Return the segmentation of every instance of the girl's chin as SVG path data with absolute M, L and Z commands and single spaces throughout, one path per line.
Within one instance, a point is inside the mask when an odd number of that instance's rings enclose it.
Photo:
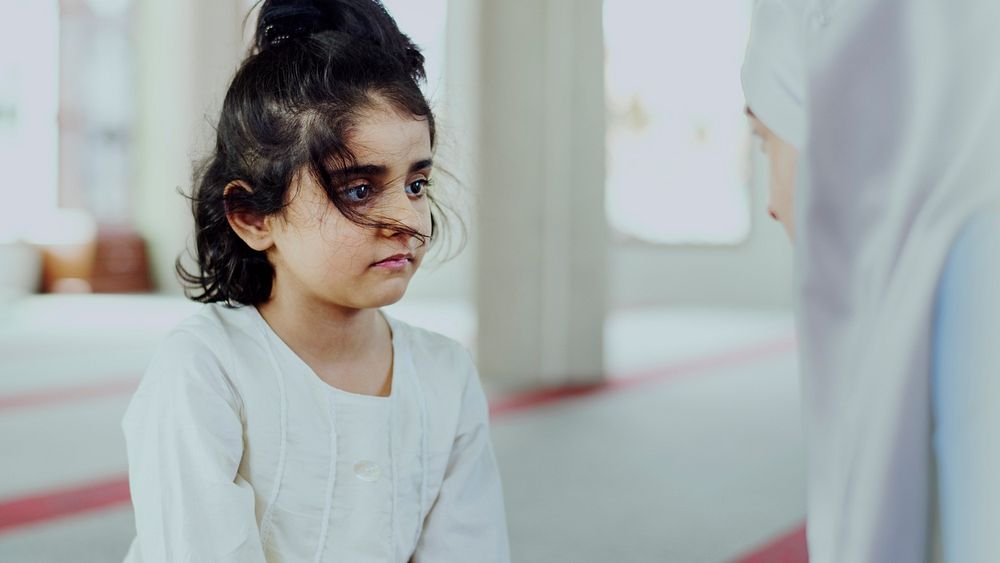
M 375 285 L 377 287 L 371 287 L 369 292 L 360 300 L 366 303 L 365 308 L 378 308 L 394 304 L 401 300 L 405 294 L 409 284 L 409 277 L 384 280 Z
M 410 281 L 410 276 L 395 276 L 388 278 L 363 278 L 354 282 L 349 290 L 330 293 L 328 289 L 319 291 L 316 295 L 319 299 L 337 307 L 356 310 L 375 309 L 396 303 L 404 297 Z

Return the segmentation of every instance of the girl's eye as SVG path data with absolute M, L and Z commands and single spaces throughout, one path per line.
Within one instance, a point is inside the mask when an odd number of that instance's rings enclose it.
M 373 190 L 371 186 L 367 184 L 362 184 L 349 188 L 343 192 L 348 201 L 355 203 L 359 203 L 368 199 L 371 195 Z
M 408 195 L 415 196 L 421 196 L 429 185 L 430 185 L 430 181 L 426 179 L 422 179 L 411 183 L 406 187 L 406 191 Z

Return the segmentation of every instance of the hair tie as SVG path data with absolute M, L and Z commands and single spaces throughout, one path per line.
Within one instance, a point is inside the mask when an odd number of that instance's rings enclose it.
M 277 45 L 289 39 L 307 37 L 322 27 L 324 15 L 317 7 L 310 5 L 272 5 L 261 15 L 259 24 L 260 28 L 259 35 L 261 49 Z

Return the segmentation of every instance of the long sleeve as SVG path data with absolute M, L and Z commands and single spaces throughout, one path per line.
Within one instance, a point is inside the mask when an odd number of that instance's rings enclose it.
M 240 414 L 241 404 L 215 351 L 191 334 L 178 331 L 168 338 L 155 357 L 129 407 L 123 422 L 128 454 L 130 485 L 138 537 L 125 561 L 152 563 L 265 563 L 256 521 L 253 489 L 237 474 L 243 453 L 243 430 Z
M 469 360 L 471 374 L 464 392 L 458 430 L 440 492 L 425 521 L 422 534 L 412 559 L 413 563 L 460 563 L 472 561 L 479 563 L 506 563 L 510 562 L 507 528 L 499 472 L 491 442 L 488 418 L 488 405 L 476 372 Z

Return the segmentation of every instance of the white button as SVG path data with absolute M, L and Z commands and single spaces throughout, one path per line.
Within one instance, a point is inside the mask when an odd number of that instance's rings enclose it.
M 370 482 L 375 482 L 381 477 L 381 468 L 374 462 L 367 460 L 358 461 L 354 466 L 354 471 L 357 478 L 363 481 Z

